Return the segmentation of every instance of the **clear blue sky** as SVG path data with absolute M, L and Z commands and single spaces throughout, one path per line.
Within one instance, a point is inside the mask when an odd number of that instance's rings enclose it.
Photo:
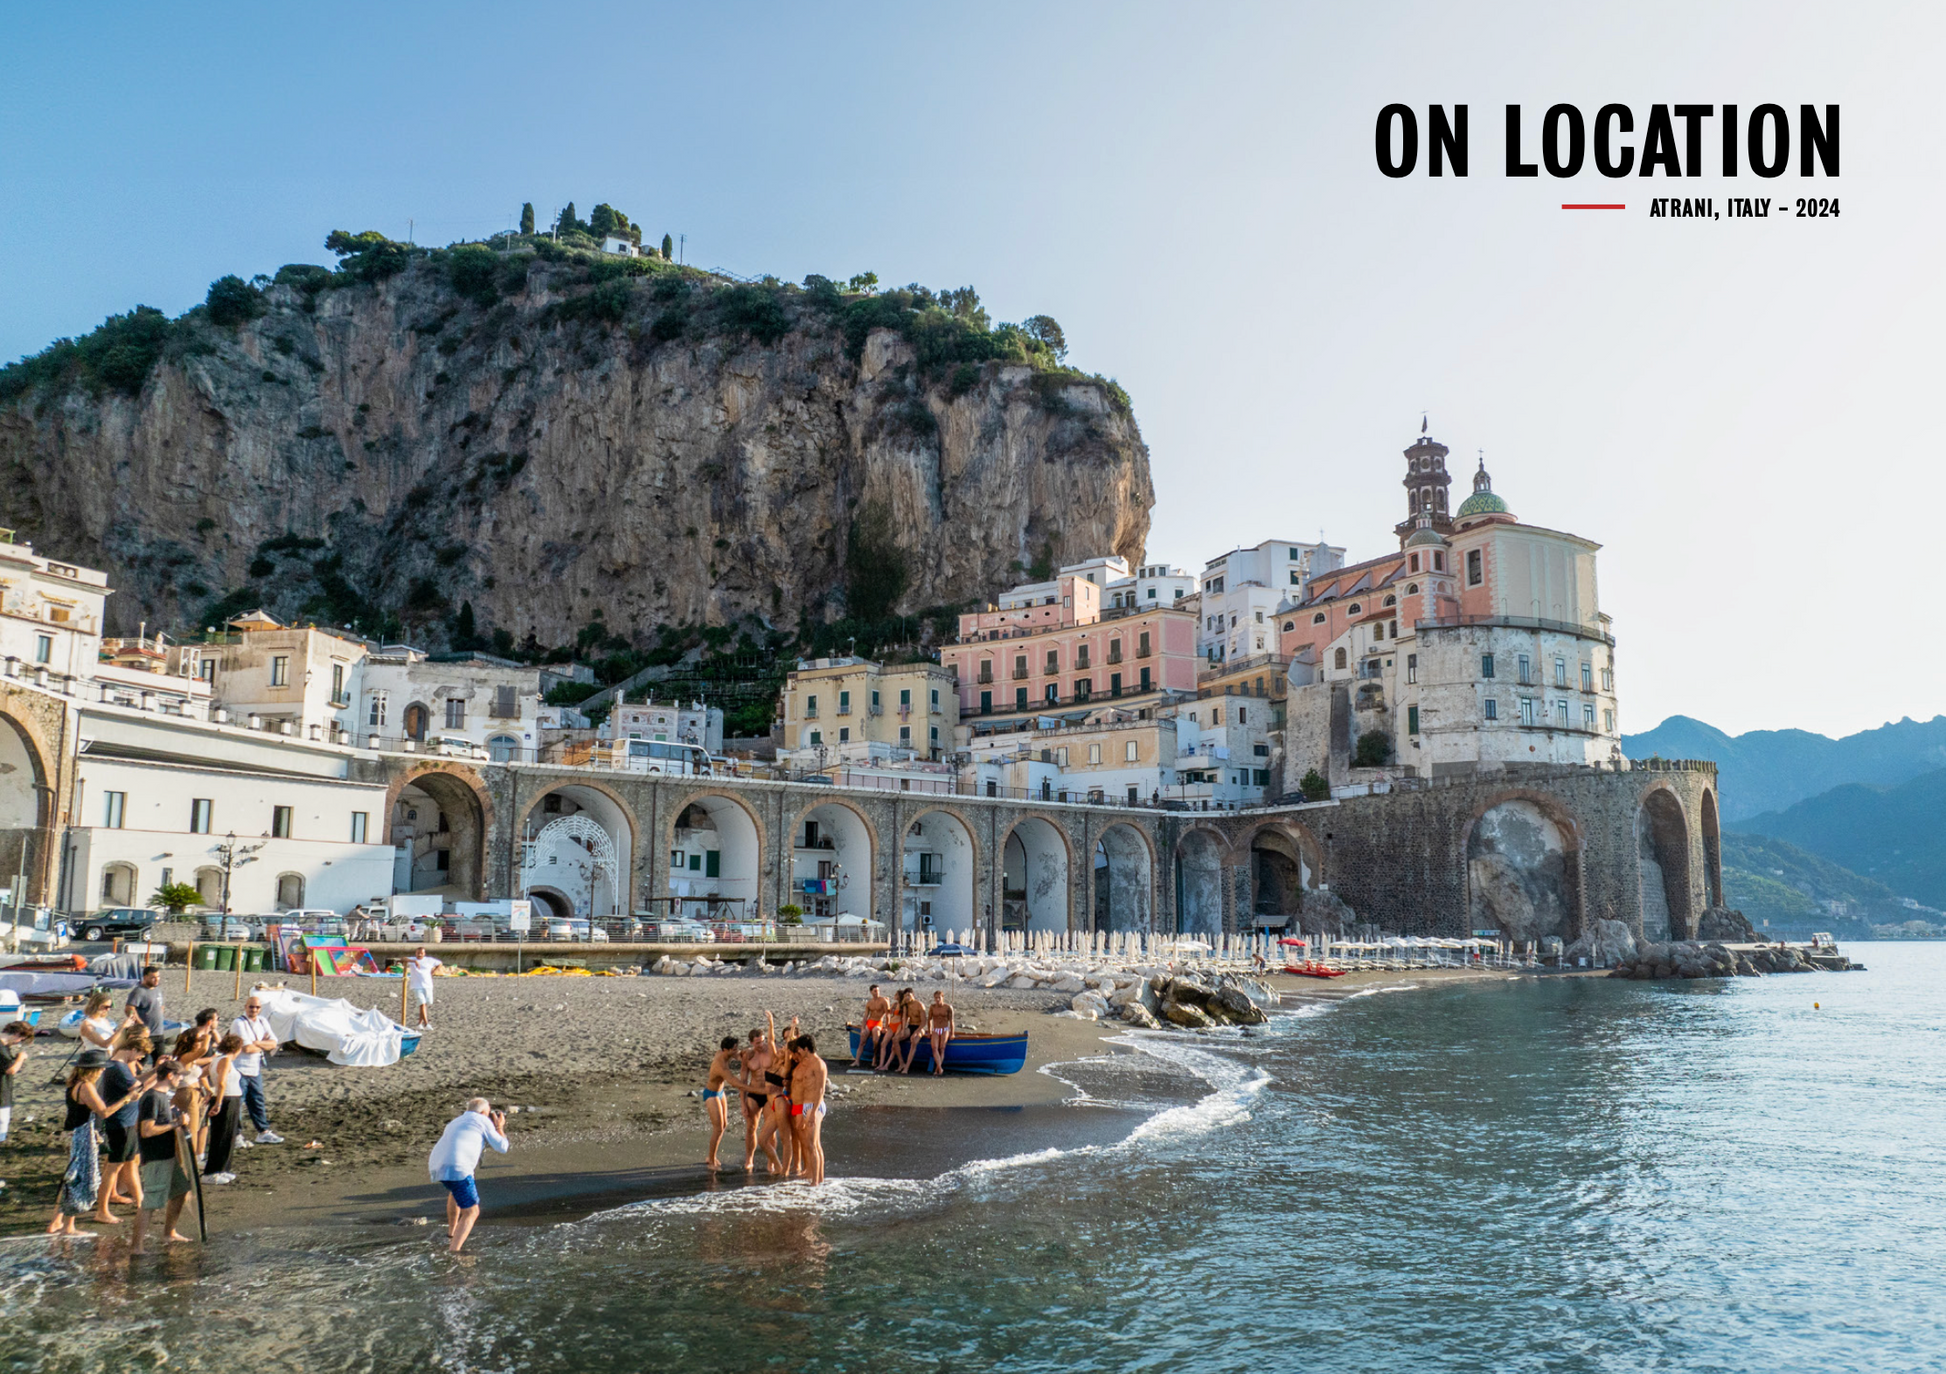
M 1946 709 L 1946 641 L 1931 594 L 1944 490 L 1930 446 L 1940 368 L 1941 123 L 1932 104 L 1942 27 L 1937 6 L 1441 5 L 528 6 L 341 3 L 329 6 L 8 6 L 0 28 L 0 359 L 20 356 L 141 301 L 179 313 L 218 275 L 326 259 L 321 238 L 339 226 L 441 243 L 508 227 L 520 204 L 613 203 L 654 233 L 687 234 L 689 262 L 787 278 L 875 270 L 884 281 L 976 286 L 997 318 L 1056 315 L 1078 363 L 1126 385 L 1151 449 L 1158 497 L 1149 555 L 1189 565 L 1265 537 L 1328 537 L 1360 557 L 1383 552 L 1400 511 L 1400 461 L 1424 409 L 1459 461 L 1483 446 L 1498 486 L 1524 519 L 1600 539 L 1603 605 L 1615 618 L 1626 729 L 1685 711 L 1732 730 L 1795 725 L 1835 734 Z M 1499 107 L 1562 100 L 1592 112 L 1607 102 L 1843 103 L 1843 174 L 1838 181 L 1510 181 L 1499 175 Z M 1376 110 L 1391 100 L 1471 104 L 1474 168 L 1466 181 L 1385 180 L 1372 162 Z M 1836 222 L 1649 221 L 1647 195 L 1799 195 L 1811 188 L 1843 199 Z M 1626 198 L 1622 215 L 1562 213 L 1561 200 Z

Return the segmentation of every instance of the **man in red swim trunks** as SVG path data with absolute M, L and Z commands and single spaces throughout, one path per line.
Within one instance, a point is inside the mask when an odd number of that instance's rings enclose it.
M 809 1034 L 802 1034 L 790 1043 L 798 1051 L 791 1081 L 791 1124 L 796 1141 L 799 1160 L 805 1166 L 810 1184 L 822 1184 L 825 1176 L 825 1163 L 821 1140 L 822 1123 L 826 1113 L 825 1095 L 828 1082 L 828 1066 L 817 1053 L 814 1038 Z
M 891 1003 L 882 995 L 879 984 L 871 984 L 869 990 L 869 997 L 865 1005 L 864 1014 L 858 1050 L 854 1060 L 855 1065 L 875 1064 L 877 1056 L 876 1049 L 882 1042 L 885 1032 L 885 1016 L 891 1009 Z

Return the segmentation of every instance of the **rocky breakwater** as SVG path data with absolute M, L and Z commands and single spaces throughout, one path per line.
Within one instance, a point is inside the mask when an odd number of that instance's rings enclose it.
M 1848 961 L 1828 956 L 1816 961 L 1804 948 L 1782 944 L 1733 947 L 1720 942 L 1650 942 L 1640 945 L 1632 959 L 1617 964 L 1609 976 L 1641 980 L 1682 978 L 1689 979 L 1808 972 L 1849 967 Z

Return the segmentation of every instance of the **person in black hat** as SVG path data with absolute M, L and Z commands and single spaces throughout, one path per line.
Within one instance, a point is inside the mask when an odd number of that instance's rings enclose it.
M 50 1234 L 80 1234 L 75 1225 L 81 1217 L 95 1211 L 101 1186 L 100 1143 L 95 1122 L 126 1108 L 153 1084 L 152 1076 L 136 1080 L 125 1097 L 110 1103 L 101 1097 L 97 1083 L 110 1061 L 107 1053 L 95 1047 L 83 1050 L 75 1059 L 66 1088 L 67 1113 L 62 1129 L 72 1133 L 69 1158 L 56 1211 L 47 1229 Z M 111 1223 L 120 1221 L 111 1215 L 105 1219 Z M 92 1219 L 102 1221 L 98 1212 Z

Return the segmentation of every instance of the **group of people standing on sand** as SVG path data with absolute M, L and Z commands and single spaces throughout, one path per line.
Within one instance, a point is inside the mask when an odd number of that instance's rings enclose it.
M 884 997 L 878 984 L 871 984 L 864 1012 L 857 1061 L 862 1066 L 870 1056 L 872 1069 L 887 1072 L 896 1062 L 900 1073 L 909 1073 L 916 1049 L 922 1043 L 929 1043 L 934 1075 L 943 1075 L 947 1046 L 956 1031 L 955 1012 L 942 991 L 935 990 L 930 1006 L 919 1001 L 912 987 L 901 989 L 894 1000 Z
M 817 1052 L 814 1036 L 800 1033 L 794 1017 L 781 1040 L 777 1033 L 774 1014 L 766 1013 L 766 1027 L 751 1030 L 741 1050 L 735 1036 L 725 1036 L 709 1067 L 703 1101 L 711 1132 L 705 1162 L 712 1171 L 720 1167 L 719 1146 L 729 1126 L 729 1093 L 737 1093 L 745 1123 L 745 1172 L 754 1172 L 756 1151 L 765 1152 L 768 1174 L 786 1178 L 801 1177 L 815 1185 L 824 1182 L 825 1168 L 822 1134 L 830 1067 Z
M 165 1240 L 183 1241 L 176 1224 L 198 1178 L 219 1185 L 235 1181 L 230 1162 L 239 1146 L 283 1143 L 269 1127 L 261 1084 L 262 1055 L 277 1048 L 277 1037 L 262 1016 L 262 998 L 254 993 L 225 1031 L 216 1008 L 202 1009 L 165 1054 L 156 1049 L 164 1017 L 158 970 L 151 968 L 129 994 L 120 1024 L 107 1015 L 112 999 L 98 990 L 84 1006 L 77 1050 L 66 1070 L 64 1131 L 69 1134 L 68 1159 L 49 1234 L 80 1235 L 79 1224 L 118 1225 L 114 1205 L 135 1209 L 134 1245 L 142 1248 L 150 1211 L 162 1210 Z M 246 1109 L 259 1127 L 255 1142 L 241 1136 Z

